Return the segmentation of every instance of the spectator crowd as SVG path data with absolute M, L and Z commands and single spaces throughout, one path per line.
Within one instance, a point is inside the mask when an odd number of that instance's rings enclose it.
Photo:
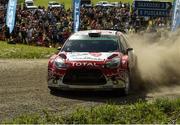
M 5 17 L 7 5 L 7 0 L 1 0 L 0 3 L 0 39 L 4 39 L 2 38 L 3 36 L 2 32 L 3 28 L 3 27 L 5 23 Z
M 5 33 L 5 37 L 8 41 L 12 41 L 16 43 L 22 43 L 32 45 L 47 46 L 47 47 L 56 45 L 63 44 L 68 37 L 70 36 L 73 31 L 73 20 L 72 16 L 73 14 L 71 9 L 56 8 L 52 9 L 46 9 L 43 7 L 39 7 L 35 10 L 30 10 L 20 7 L 17 7 L 16 18 L 15 28 L 11 34 L 7 33 L 9 32 L 7 26 L 5 26 L 5 11 L 0 12 L 0 18 L 1 31 Z M 139 17 L 135 12 L 131 11 L 131 6 L 128 4 L 124 4 L 120 3 L 124 6 L 118 7 L 102 8 L 104 7 L 81 7 L 81 21 L 80 30 L 100 29 L 109 30 L 116 30 L 124 32 L 135 33 L 142 31 L 154 31 L 158 27 L 170 26 L 168 17 L 161 18 Z M 3 10 L 5 10 L 6 5 L 6 0 L 1 0 L 0 5 L 4 7 Z

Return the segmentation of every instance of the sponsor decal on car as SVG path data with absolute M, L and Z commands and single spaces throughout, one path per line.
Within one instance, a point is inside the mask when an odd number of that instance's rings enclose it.
M 98 57 L 102 55 L 101 53 L 88 53 L 91 55 L 95 57 Z
M 72 62 L 72 66 L 75 67 L 88 66 L 93 67 L 97 67 L 98 65 L 96 63 L 92 62 Z
M 92 53 L 86 52 L 88 53 L 67 53 L 67 57 L 69 60 L 70 61 L 104 61 L 106 58 L 113 54 L 111 53 Z

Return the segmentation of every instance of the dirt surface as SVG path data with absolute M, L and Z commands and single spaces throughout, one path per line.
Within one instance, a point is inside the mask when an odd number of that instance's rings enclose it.
M 51 94 L 48 89 L 46 80 L 47 76 L 47 64 L 48 60 L 0 60 L 0 121 L 2 121 L 16 117 L 20 115 L 28 113 L 41 112 L 44 110 L 51 112 L 56 112 L 67 113 L 73 111 L 74 107 L 78 106 L 82 106 L 89 107 L 95 105 L 104 103 L 111 102 L 115 104 L 122 104 L 133 103 L 140 99 L 144 100 L 148 100 L 157 97 L 165 97 L 169 96 L 176 97 L 180 96 L 180 87 L 177 85 L 176 87 L 172 86 L 170 87 L 166 87 L 161 90 L 157 90 L 146 93 L 145 92 L 132 94 L 126 97 L 120 97 L 111 92 L 61 92 L 55 95 Z

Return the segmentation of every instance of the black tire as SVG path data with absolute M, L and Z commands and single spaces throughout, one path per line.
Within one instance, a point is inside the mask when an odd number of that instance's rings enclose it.
M 116 92 L 116 95 L 121 96 L 126 96 L 130 94 L 130 77 L 129 73 L 125 73 L 126 77 L 125 84 L 125 88 L 119 89 L 118 89 L 114 92 Z
M 126 75 L 125 83 L 125 87 L 122 91 L 122 94 L 125 95 L 129 95 L 130 91 L 130 77 L 129 73 L 124 74 Z
M 59 91 L 57 88 L 53 87 L 48 87 L 50 91 L 51 94 L 57 94 Z
M 138 65 L 137 60 L 136 63 L 135 67 L 131 70 L 130 75 L 131 90 L 133 91 L 137 91 L 142 89 L 143 88 L 142 84 L 143 85 L 142 83 L 143 81 L 141 77 Z
M 130 76 L 128 71 L 124 73 L 125 77 L 126 77 L 124 83 L 125 81 L 125 88 L 117 89 L 115 89 L 116 95 L 121 96 L 126 96 L 130 94 L 131 89 L 130 85 L 131 86 L 130 80 Z

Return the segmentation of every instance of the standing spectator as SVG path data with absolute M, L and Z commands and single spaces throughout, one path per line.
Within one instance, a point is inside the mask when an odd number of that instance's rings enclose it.
M 25 23 L 23 23 L 21 29 L 22 41 L 22 43 L 27 44 L 27 39 L 26 41 L 27 35 L 27 31 L 25 25 Z
M 27 40 L 28 44 L 31 44 L 32 43 L 33 31 L 33 27 L 29 26 L 28 30 L 27 31 Z
M 43 7 L 39 7 L 38 9 L 34 11 L 26 9 L 17 9 L 17 14 L 15 28 L 13 37 L 15 37 L 16 41 L 19 41 L 25 44 L 29 44 L 43 46 L 56 46 L 56 44 L 63 44 L 66 40 L 71 34 L 73 30 L 73 20 L 72 18 L 73 12 L 71 9 L 65 10 L 67 9 L 52 8 L 47 10 Z M 141 17 L 138 17 L 134 11 L 130 12 L 130 6 L 128 3 L 124 3 L 120 2 L 119 7 L 101 7 L 81 8 L 80 21 L 80 30 L 98 29 L 101 30 L 115 30 L 124 32 L 140 32 L 143 28 L 144 32 L 147 28 L 152 29 L 148 24 L 149 20 L 153 20 L 153 26 L 156 30 L 156 28 L 163 28 L 169 24 L 168 18 L 154 18 L 150 19 Z M 10 38 L 9 30 L 6 26 L 5 30 L 6 40 Z M 0 23 L 6 21 L 2 19 L 3 15 L 0 11 Z M 5 0 L 0 0 L 0 6 L 8 2 Z
M 5 26 L 5 39 L 8 43 L 10 39 L 10 31 L 8 26 L 6 24 Z

